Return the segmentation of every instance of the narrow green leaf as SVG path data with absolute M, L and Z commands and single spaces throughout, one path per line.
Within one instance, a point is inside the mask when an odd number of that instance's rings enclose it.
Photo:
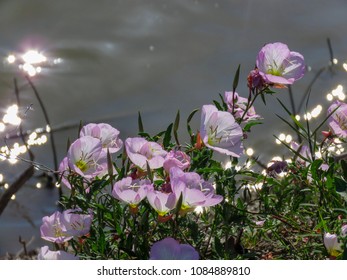
M 178 131 L 180 119 L 180 111 L 178 110 L 175 120 L 173 128 L 174 135 L 176 143 L 179 147 L 180 143 L 179 145 L 178 135 Z
M 301 135 L 304 139 L 307 139 L 307 136 L 303 134 L 303 133 L 290 123 L 286 120 L 280 116 L 276 114 L 277 117 L 279 118 L 289 126 L 296 132 Z
M 221 111 L 223 111 L 223 109 L 219 102 L 215 100 L 213 100 L 213 102 L 218 110 Z
M 113 164 L 109 150 L 108 148 L 107 150 L 107 160 L 108 170 L 108 174 L 110 178 L 111 187 L 113 187 Z
M 310 159 L 304 157 L 297 151 L 293 149 L 286 143 L 278 138 L 277 136 L 273 135 L 273 136 L 285 146 L 291 151 L 298 157 L 299 157 L 305 161 L 308 161 L 309 163 Z
M 239 64 L 234 77 L 233 84 L 233 91 L 234 93 L 237 87 L 239 82 L 240 68 L 240 64 Z
M 80 119 L 78 133 L 77 138 L 81 137 L 80 136 L 80 133 L 82 129 L 83 125 L 82 119 L 81 121 Z
M 172 122 L 168 127 L 166 131 L 164 136 L 163 143 L 164 148 L 167 148 L 170 144 L 171 139 L 171 135 L 173 124 Z
M 347 247 L 346 245 L 342 256 L 342 260 L 347 260 Z
M 250 132 L 251 130 L 250 131 L 251 127 L 252 127 L 259 124 L 262 124 L 262 122 L 256 121 L 252 121 L 248 122 L 245 126 L 243 130 L 247 132 Z
M 341 160 L 341 167 L 343 172 L 343 176 L 346 181 L 347 179 L 347 162 L 345 160 Z
M 193 110 L 190 114 L 187 119 L 187 129 L 190 136 L 192 136 L 192 131 L 190 126 L 190 122 L 193 117 L 195 114 L 195 113 L 199 111 L 199 109 L 194 109 L 196 110 Z
M 180 210 L 181 210 L 183 200 L 183 196 L 181 191 L 180 196 L 177 202 L 174 212 L 176 216 L 178 215 Z
M 143 133 L 144 131 L 144 129 L 142 119 L 140 112 L 138 112 L 138 127 L 139 133 Z
M 292 113 L 288 110 L 290 109 L 286 109 L 288 108 L 283 104 L 279 98 L 276 98 L 277 100 L 283 108 L 287 113 L 289 116 L 292 116 Z
M 147 173 L 148 177 L 153 184 L 153 175 L 149 165 L 148 161 L 146 161 L 146 165 Z
M 346 192 L 347 190 L 347 182 L 340 178 L 336 177 L 335 176 L 334 181 L 337 193 L 338 192 Z
M 319 171 L 318 171 L 323 162 L 323 160 L 319 159 L 318 159 L 314 161 L 313 162 L 311 165 L 310 171 L 311 169 L 312 178 L 317 181 L 319 181 L 320 180 L 319 175 Z
M 224 111 L 227 111 L 228 110 L 228 106 L 225 101 L 222 95 L 220 93 L 219 95 L 221 99 L 222 104 Z
M 265 106 L 266 104 L 265 95 L 262 93 L 260 95 L 262 100 L 264 104 Z
M 71 142 L 69 137 L 68 136 L 67 143 L 67 147 L 66 151 L 68 151 L 71 145 Z
M 316 134 L 319 129 L 324 125 L 326 124 L 326 122 L 331 116 L 340 106 L 341 105 L 337 106 L 338 107 L 334 109 L 331 113 L 327 115 L 324 119 L 316 128 L 312 133 L 312 135 Z

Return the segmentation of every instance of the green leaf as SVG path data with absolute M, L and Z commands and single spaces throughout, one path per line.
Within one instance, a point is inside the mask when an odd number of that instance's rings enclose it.
M 342 257 L 342 260 L 347 260 L 347 246 L 343 246 L 345 247 Z
M 171 139 L 171 135 L 173 124 L 172 122 L 168 127 L 166 131 L 164 136 L 163 143 L 164 148 L 167 148 L 170 144 Z
M 67 143 L 67 150 L 65 151 L 68 151 L 70 147 L 71 143 L 70 139 L 68 136 Z
M 265 95 L 262 93 L 260 95 L 262 100 L 264 104 L 265 106 L 266 104 Z
M 218 110 L 221 111 L 223 111 L 223 109 L 219 102 L 215 100 L 213 100 L 213 102 Z
M 177 145 L 179 146 L 178 133 L 177 133 L 178 131 L 180 119 L 180 111 L 178 110 L 175 120 L 174 124 L 173 129 L 175 140 Z
M 153 175 L 149 165 L 148 161 L 146 161 L 146 165 L 147 173 L 148 177 L 153 184 Z
M 326 124 L 326 122 L 330 117 L 340 106 L 341 105 L 337 106 L 338 107 L 334 109 L 331 113 L 326 116 L 324 120 L 320 123 L 312 133 L 313 134 L 311 135 L 316 134 L 317 131 L 325 124 Z
M 234 93 L 237 87 L 239 82 L 240 68 L 240 64 L 239 64 L 234 77 L 233 84 L 233 91 Z
M 251 126 L 252 127 L 259 124 L 262 124 L 262 122 L 258 121 L 249 121 L 245 126 L 243 130 L 246 132 L 251 132 L 250 128 L 251 130 Z
M 140 112 L 138 112 L 138 127 L 139 133 L 143 133 L 144 131 L 144 129 L 142 119 Z
M 177 202 L 174 212 L 176 216 L 178 215 L 179 211 L 180 211 L 182 206 L 183 198 L 182 192 L 181 191 L 180 196 Z
M 187 129 L 190 136 L 191 138 L 192 136 L 192 131 L 190 126 L 190 122 L 193 117 L 195 114 L 195 113 L 199 111 L 199 109 L 194 109 L 196 110 L 193 110 L 190 114 L 187 119 Z
M 107 160 L 108 170 L 108 174 L 110 178 L 111 182 L 111 186 L 113 186 L 113 165 L 111 157 L 109 150 L 108 148 L 107 150 Z
M 276 114 L 277 117 L 279 118 L 289 126 L 296 132 L 299 134 L 305 139 L 307 138 L 307 136 L 303 134 L 300 130 L 296 129 L 298 128 L 294 126 L 286 120 L 280 116 Z
M 347 162 L 345 160 L 341 160 L 341 166 L 343 173 L 344 180 L 345 179 L 347 179 Z
M 313 162 L 311 165 L 311 170 L 312 178 L 317 181 L 321 180 L 320 179 L 318 172 L 319 172 L 318 169 L 319 169 L 323 162 L 323 160 L 319 159 L 314 161 Z
M 214 239 L 214 248 L 216 252 L 220 257 L 224 257 L 224 249 L 222 244 L 219 238 L 216 236 Z
M 82 120 L 80 120 L 79 125 L 78 133 L 77 138 L 81 137 L 80 136 L 80 133 L 83 127 L 83 123 Z
M 221 99 L 222 105 L 224 109 L 224 111 L 227 111 L 228 110 L 228 106 L 224 100 L 223 96 L 220 94 L 219 95 Z
M 347 182 L 340 178 L 336 177 L 335 176 L 334 181 L 337 193 L 338 192 L 346 192 L 347 190 Z

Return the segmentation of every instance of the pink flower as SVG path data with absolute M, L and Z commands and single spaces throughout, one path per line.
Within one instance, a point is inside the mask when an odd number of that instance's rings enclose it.
M 239 119 L 243 118 L 243 121 L 247 121 L 259 119 L 261 118 L 260 116 L 256 114 L 254 107 L 254 106 L 249 107 L 244 117 L 243 116 L 245 111 L 247 109 L 248 99 L 243 97 L 239 96 L 237 92 L 233 93 L 234 92 L 225 92 L 224 98 L 226 103 L 228 107 L 228 111 L 234 115 L 235 119 Z M 233 97 L 234 95 L 234 100 L 233 102 Z
M 177 151 L 171 150 L 166 156 L 164 162 L 163 161 L 163 166 L 166 172 L 170 172 L 168 171 L 173 167 L 177 167 L 181 169 L 182 170 L 186 169 L 190 167 L 190 157 L 185 153 L 181 151 Z
M 86 125 L 81 129 L 80 133 L 80 137 L 87 136 L 91 136 L 100 140 L 102 145 L 102 147 L 105 151 L 109 150 L 110 153 L 115 153 L 121 149 L 123 144 L 122 140 L 118 138 L 120 133 L 119 131 L 108 124 L 104 123 L 94 124 L 96 123 L 91 123 Z
M 157 169 L 163 167 L 164 158 L 167 153 L 158 143 L 154 142 L 150 142 L 143 138 L 136 137 L 134 138 L 127 138 L 125 142 L 125 146 L 126 150 L 128 156 L 132 162 L 134 164 L 143 170 L 146 170 L 147 166 L 147 162 L 148 162 L 150 169 Z
M 187 244 L 182 244 L 170 237 L 154 243 L 151 248 L 150 255 L 150 260 L 198 260 L 199 256 L 198 252 L 191 246 Z
M 288 46 L 279 42 L 266 44 L 260 51 L 257 57 L 256 61 L 256 65 L 265 82 L 272 84 L 293 84 L 297 80 L 303 77 L 305 72 L 305 68 L 304 57 L 300 53 L 294 52 L 289 50 Z
M 40 248 L 38 255 L 38 260 L 79 260 L 79 258 L 78 257 L 74 255 L 61 250 L 57 251 L 51 251 L 48 246 L 44 246 Z
M 99 139 L 89 136 L 83 136 L 72 143 L 69 149 L 67 157 L 68 163 L 69 168 L 87 179 L 92 179 L 100 175 L 104 175 L 107 170 L 107 166 L 106 153 L 102 149 L 101 141 Z
M 209 183 L 201 179 L 200 175 L 194 172 L 187 172 L 185 173 L 181 170 L 179 168 L 173 167 L 170 171 L 171 188 L 177 199 L 182 195 L 182 204 L 181 209 L 182 213 L 193 211 L 195 207 L 200 206 L 204 207 L 213 206 L 220 203 L 224 198 L 220 195 L 216 195 L 213 186 Z
M 91 214 L 80 214 L 76 213 L 78 211 L 77 210 L 69 209 L 63 212 L 62 213 L 62 221 L 63 219 L 67 229 L 67 233 L 75 237 L 80 237 L 88 234 L 89 233 L 93 217 Z
M 342 245 L 340 241 L 339 243 L 338 236 L 335 234 L 325 233 L 324 236 L 324 244 L 330 256 L 336 257 L 340 255 L 342 252 Z
M 131 207 L 135 208 L 144 198 L 146 198 L 148 192 L 153 190 L 153 184 L 148 180 L 133 180 L 130 176 L 115 183 L 113 188 L 112 195 L 119 200 L 128 203 Z
M 335 102 L 331 104 L 327 111 L 328 115 L 332 113 L 328 120 L 328 124 L 330 128 L 337 137 L 343 138 L 347 138 L 347 104 L 339 101 L 335 101 Z M 332 112 L 336 109 L 336 110 L 333 114 Z
M 62 215 L 59 211 L 55 211 L 51 216 L 46 216 L 41 219 L 43 223 L 40 228 L 41 235 L 41 239 L 42 238 L 48 241 L 58 243 L 64 243 L 69 240 L 73 238 L 73 234 L 72 236 L 68 231 L 70 227 L 66 224 L 64 218 L 63 220 Z
M 74 237 L 79 237 L 85 235 L 89 232 L 92 220 L 92 216 L 90 215 L 79 214 L 75 213 L 76 210 L 69 209 L 63 212 L 56 211 L 50 216 L 46 216 L 42 218 L 43 223 L 40 228 L 41 238 L 51 242 L 60 243 L 64 243 L 68 241 Z
M 205 145 L 210 148 L 220 153 L 228 155 L 235 157 L 239 157 L 243 152 L 242 142 L 243 134 L 242 128 L 240 126 L 235 120 L 233 116 L 228 112 L 218 111 L 214 105 L 204 105 L 202 108 L 200 131 L 201 138 Z
M 147 192 L 147 199 L 150 204 L 158 214 L 160 216 L 164 216 L 173 209 L 175 208 L 177 202 L 176 197 L 174 193 L 165 193 L 158 191 L 154 190 Z

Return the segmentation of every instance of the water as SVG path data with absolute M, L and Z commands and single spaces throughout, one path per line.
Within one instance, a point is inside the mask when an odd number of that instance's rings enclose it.
M 9 53 L 23 52 L 29 49 L 37 49 L 50 58 L 60 58 L 62 62 L 43 69 L 33 80 L 47 109 L 53 128 L 81 121 L 106 121 L 120 130 L 122 139 L 137 133 L 137 112 L 141 111 L 146 131 L 153 132 L 163 131 L 174 118 L 179 108 L 182 121 L 193 110 L 218 98 L 218 94 L 231 89 L 233 76 L 238 64 L 242 63 L 241 80 L 238 92 L 243 96 L 247 95 L 245 81 L 248 71 L 254 67 L 257 52 L 265 43 L 278 41 L 285 42 L 290 48 L 303 54 L 312 71 L 293 87 L 296 103 L 300 100 L 304 90 L 320 67 L 328 65 L 330 57 L 326 42 L 327 37 L 331 38 L 335 56 L 341 63 L 347 59 L 346 13 L 347 5 L 344 0 L 280 1 L 267 0 L 259 1 L 240 1 L 138 0 L 116 1 L 112 0 L 84 1 L 13 0 L 0 2 L 0 55 L 5 58 Z M 28 241 L 35 236 L 30 248 L 43 244 L 38 235 L 41 217 L 53 213 L 57 192 L 32 187 L 36 182 L 32 179 L 17 195 L 0 218 L 0 256 L 8 251 L 14 253 L 21 249 L 18 239 L 19 234 Z M 279 152 L 279 146 L 275 144 L 273 136 L 287 129 L 273 114 L 284 114 L 275 98 L 270 97 L 266 108 L 261 101 L 255 103 L 257 112 L 265 118 L 264 124 L 253 130 L 246 145 L 254 148 L 255 154 L 265 161 L 269 154 L 273 155 Z M 4 109 L 15 101 L 13 93 L 13 77 L 17 78 L 21 88 L 20 94 L 23 107 L 33 103 L 33 110 L 29 110 L 22 126 L 28 129 L 45 126 L 43 116 L 37 101 L 19 70 L 5 63 L 1 66 L 0 85 L 1 103 Z M 325 95 L 338 84 L 345 85 L 346 72 L 338 70 L 333 77 L 329 72 L 324 73 L 313 88 L 310 104 L 327 106 Z M 77 127 L 55 133 L 59 160 L 65 156 L 67 138 L 76 139 Z M 53 168 L 50 145 L 34 149 L 37 161 Z M 1 161 L 1 169 L 6 170 L 5 179 L 11 181 L 25 169 L 25 164 L 10 166 Z M 289 106 L 287 90 L 281 90 L 278 97 Z M 198 128 L 199 120 L 198 116 L 192 123 Z M 181 132 L 186 133 L 183 126 Z

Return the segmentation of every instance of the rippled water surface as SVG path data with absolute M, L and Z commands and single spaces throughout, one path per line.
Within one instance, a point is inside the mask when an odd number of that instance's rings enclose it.
M 192 110 L 219 98 L 218 94 L 231 89 L 233 77 L 237 66 L 241 64 L 241 79 L 238 91 L 240 95 L 247 96 L 245 81 L 248 71 L 254 67 L 257 52 L 265 43 L 279 41 L 286 43 L 291 49 L 302 53 L 312 70 L 293 87 L 296 105 L 301 99 L 304 91 L 320 67 L 327 66 L 330 60 L 326 39 L 330 37 L 337 62 L 334 72 L 325 71 L 313 86 L 311 93 L 310 109 L 321 103 L 324 112 L 328 103 L 325 95 L 339 84 L 346 88 L 346 73 L 341 66 L 347 59 L 347 3 L 343 0 L 282 1 L 278 0 L 246 1 L 134 0 L 112 1 L 102 0 L 96 1 L 86 0 L 62 1 L 40 0 L 13 0 L 0 2 L 0 54 L 4 61 L 0 70 L 0 91 L 2 111 L 15 102 L 13 78 L 18 80 L 22 110 L 33 104 L 30 110 L 26 111 L 23 127 L 28 130 L 46 126 L 40 107 L 17 64 L 9 64 L 6 59 L 9 54 L 20 54 L 32 49 L 40 51 L 51 61 L 42 66 L 41 72 L 32 78 L 46 107 L 53 129 L 78 124 L 72 128 L 55 132 L 59 161 L 64 157 L 68 137 L 72 140 L 76 138 L 79 121 L 106 121 L 120 130 L 122 138 L 135 135 L 137 131 L 137 113 L 141 111 L 146 131 L 153 132 L 163 131 L 174 118 L 179 108 L 183 121 Z M 0 218 L 0 256 L 8 251 L 14 253 L 22 249 L 17 240 L 19 235 L 28 240 L 32 239 L 31 248 L 42 244 L 38 234 L 42 216 L 53 213 L 57 191 L 35 188 L 36 180 L 32 180 L 21 189 Z M 254 148 L 255 155 L 264 160 L 281 152 L 272 137 L 287 129 L 274 114 L 284 114 L 274 97 L 269 97 L 267 107 L 260 101 L 255 104 L 257 112 L 265 118 L 263 124 L 252 131 L 245 145 Z M 34 149 L 37 161 L 53 168 L 52 156 L 49 143 Z M 5 162 L 0 162 L 6 180 L 10 182 L 28 166 L 22 163 L 11 166 Z M 289 106 L 288 90 L 279 90 L 278 97 Z M 197 129 L 200 120 L 198 116 L 194 121 Z M 2 134 L 16 132 L 16 127 Z M 185 132 L 182 124 L 182 139 Z

